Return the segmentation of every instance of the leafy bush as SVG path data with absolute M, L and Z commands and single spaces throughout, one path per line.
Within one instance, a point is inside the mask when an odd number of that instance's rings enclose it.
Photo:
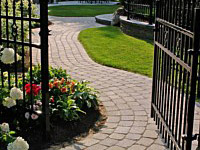
M 57 78 L 58 79 L 63 79 L 61 78 L 69 79 L 71 78 L 70 75 L 69 76 L 66 72 L 66 70 L 64 70 L 60 67 L 61 68 L 54 68 L 50 66 L 49 69 L 49 79 Z M 41 80 L 41 65 L 39 64 L 34 67 L 32 67 L 32 77 L 33 83 L 40 84 Z M 28 71 L 26 76 L 27 80 L 28 83 L 30 80 L 30 68 L 29 71 Z
M 12 142 L 13 142 L 15 138 L 12 136 L 16 133 L 14 131 L 10 131 L 9 126 L 7 123 L 3 123 L 1 124 L 0 125 L 0 142 L 3 144 L 0 144 L 0 148 L 1 147 L 5 148 L 6 146 L 7 145 Z
M 75 80 L 71 79 L 70 75 L 67 74 L 66 71 L 61 68 L 57 68 L 49 67 L 49 76 L 50 80 L 49 81 L 50 102 L 50 107 L 52 115 L 54 115 L 58 116 L 63 119 L 68 121 L 77 120 L 79 117 L 79 113 L 84 113 L 83 110 L 85 108 L 95 108 L 95 110 L 98 106 L 97 95 L 97 91 L 96 91 L 92 88 L 88 86 L 89 82 L 83 81 L 79 82 Z M 36 84 L 40 84 L 41 80 L 41 67 L 42 66 L 38 65 L 34 67 L 33 66 L 32 72 L 33 82 Z M 30 81 L 30 70 L 29 70 L 26 76 L 27 82 Z
M 56 118 L 58 117 L 66 121 L 71 121 L 79 119 L 80 114 L 85 114 L 84 110 L 92 108 L 98 108 L 98 103 L 97 92 L 92 88 L 88 86 L 89 82 L 83 81 L 79 82 L 75 80 L 71 79 L 70 75 L 67 74 L 66 71 L 61 68 L 58 69 L 50 67 L 49 69 L 50 79 L 49 81 L 50 107 L 51 118 Z M 30 118 L 36 121 L 37 123 L 37 119 L 36 119 L 31 118 L 32 113 L 33 114 L 37 115 L 37 118 L 40 116 L 38 112 L 40 112 L 42 108 L 41 107 L 42 104 L 41 99 L 40 85 L 41 79 L 40 71 L 41 73 L 41 67 L 42 66 L 38 65 L 32 68 L 32 74 L 33 79 L 32 90 L 32 96 L 34 100 L 34 107 L 33 111 L 29 108 L 31 107 L 30 102 L 31 93 L 30 90 L 31 85 L 29 84 L 30 78 L 30 69 L 26 74 L 25 79 L 26 77 L 26 84 L 23 88 L 22 77 L 18 76 L 18 87 L 21 91 L 25 90 L 26 93 L 24 101 L 17 100 L 17 105 L 7 109 L 3 108 L 3 103 L 7 97 L 10 97 L 10 93 L 11 91 L 7 89 L 8 84 L 5 84 L 5 88 L 0 89 L 0 106 L 2 109 L 0 110 L 1 114 L 6 110 L 11 110 L 15 112 L 20 109 L 20 111 L 23 115 L 22 116 L 26 116 L 27 112 L 30 115 L 26 119 Z M 14 83 L 15 79 L 14 75 L 11 75 L 11 88 L 16 88 Z M 15 122 L 21 122 L 21 114 L 17 117 Z M 8 77 L 4 72 L 4 81 L 8 81 Z
M 0 124 L 0 146 L 2 150 L 4 149 L 11 150 L 28 150 L 29 148 L 29 144 L 21 137 L 14 137 L 15 133 L 15 131 L 10 131 L 10 128 L 8 123 L 4 123 Z
M 7 25 L 6 20 L 7 19 L 2 19 L 2 38 L 7 38 L 7 34 L 6 27 L 8 27 L 9 39 L 13 39 L 12 31 L 12 27 L 14 22 L 10 20 L 9 20 Z M 23 17 L 29 17 L 29 13 L 28 12 L 29 8 L 28 4 L 28 0 L 23 0 Z M 29 28 L 28 30 L 29 25 L 27 21 L 24 21 L 23 29 L 24 37 L 24 41 L 28 41 L 28 36 Z M 21 33 L 22 29 L 21 26 L 21 22 L 20 20 L 16 20 L 16 24 L 15 28 L 17 28 L 17 34 L 18 32 L 17 39 L 17 40 L 21 41 Z M 21 17 L 21 1 L 17 1 L 19 2 L 16 2 L 16 7 L 15 16 Z M 8 4 L 8 14 L 9 16 L 13 16 L 13 1 L 11 0 L 7 0 Z M 2 0 L 1 3 L 1 15 L 6 15 L 6 0 Z M 31 17 L 38 17 L 36 12 L 37 10 L 37 9 L 36 5 L 32 4 L 31 10 L 32 12 Z M 18 47 L 18 52 L 21 52 L 21 47 Z M 14 45 L 12 44 L 10 44 L 10 47 L 14 48 Z M 35 23 L 33 23 L 32 25 L 33 27 Z M 2 45 L 6 46 L 5 44 Z
M 22 74 L 18 73 L 17 82 L 16 79 L 15 73 L 1 72 L 3 70 L 0 70 L 0 74 L 4 74 L 0 77 L 0 81 L 4 81 L 4 85 L 0 82 L 1 89 L 0 90 L 0 124 L 0 145 L 1 149 L 5 149 L 12 150 L 21 149 L 28 150 L 29 146 L 27 142 L 21 137 L 14 138 L 10 135 L 13 133 L 8 130 L 10 124 L 13 129 L 17 132 L 22 132 L 30 133 L 30 131 L 36 131 L 41 127 L 43 118 L 42 115 L 42 104 L 41 81 L 41 66 L 37 65 L 27 72 L 24 79 Z M 88 86 L 88 82 L 84 81 L 79 82 L 73 79 L 61 68 L 55 68 L 49 67 L 49 74 L 50 78 L 49 83 L 49 94 L 50 98 L 49 100 L 50 118 L 55 122 L 58 118 L 62 121 L 74 121 L 80 119 L 80 114 L 86 114 L 87 110 L 91 108 L 95 109 L 98 107 L 97 92 L 93 89 Z M 8 66 L 16 63 L 14 57 L 15 56 L 13 48 L 1 48 L 0 59 L 1 63 L 8 65 Z M 22 143 L 23 147 L 19 147 L 18 143 Z

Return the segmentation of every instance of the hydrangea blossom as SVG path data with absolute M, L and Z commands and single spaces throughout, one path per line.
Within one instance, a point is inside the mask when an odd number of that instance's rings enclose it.
M 8 133 L 10 131 L 9 124 L 7 123 L 3 123 L 1 124 L 0 125 L 1 131 Z
M 40 110 L 36 110 L 38 111 L 34 111 L 39 115 L 43 114 L 42 113 L 42 111 Z
M 10 92 L 10 97 L 16 100 L 23 99 L 23 93 L 19 88 L 13 87 Z
M 21 137 L 17 137 L 17 139 L 13 142 L 8 144 L 7 149 L 8 150 L 28 150 L 29 148 L 29 144 L 26 142 L 28 141 L 26 141 Z
M 9 97 L 8 97 L 4 99 L 2 104 L 4 104 L 2 105 L 8 108 L 10 108 L 16 105 L 16 100 L 13 99 Z
M 1 61 L 5 64 L 11 64 L 15 62 L 15 51 L 11 48 L 4 48 L 4 50 L 0 53 L 2 54 L 1 59 Z M 21 58 L 17 53 L 17 60 L 20 60 Z

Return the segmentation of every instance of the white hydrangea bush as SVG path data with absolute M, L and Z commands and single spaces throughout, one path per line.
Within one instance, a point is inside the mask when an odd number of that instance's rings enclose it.
M 0 124 L 1 131 L 5 133 L 11 132 L 10 131 L 9 124 L 7 123 L 4 123 Z
M 0 49 L 4 49 L 1 51 L 1 55 L 0 59 L 2 63 L 7 64 L 13 64 L 15 61 L 15 53 L 14 49 L 10 48 L 3 48 L 1 45 Z M 17 57 L 17 61 L 21 60 L 21 56 L 20 56 L 17 54 L 16 53 Z
M 8 150 L 28 150 L 29 148 L 29 144 L 26 142 L 28 141 L 26 141 L 21 137 L 17 137 L 17 139 L 13 142 L 8 144 L 7 149 Z
M 2 140 L 9 143 L 7 146 L 7 150 L 29 150 L 29 145 L 22 137 L 18 137 L 16 138 L 11 135 L 16 133 L 14 131 L 10 131 L 10 128 L 8 123 L 3 123 L 1 124 L 0 125 L 0 140 Z M 7 140 L 9 136 L 9 139 L 11 139 L 13 140 L 8 142 Z M 2 137 L 7 137 L 2 139 L 1 139 Z
M 19 88 L 13 87 L 10 92 L 10 97 L 6 97 L 3 101 L 2 103 L 4 107 L 10 108 L 16 105 L 16 100 L 20 100 L 23 99 L 23 93 Z
M 13 99 L 9 97 L 6 97 L 3 101 L 3 103 L 2 103 L 4 107 L 10 108 L 14 106 L 16 106 L 16 100 Z
M 10 96 L 12 99 L 19 100 L 23 99 L 23 93 L 19 88 L 13 87 L 10 92 Z

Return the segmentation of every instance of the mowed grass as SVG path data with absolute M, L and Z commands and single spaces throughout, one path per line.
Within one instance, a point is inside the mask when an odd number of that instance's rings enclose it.
M 109 26 L 109 27 L 94 28 L 83 30 L 79 35 L 79 39 L 80 41 L 83 45 L 90 57 L 95 61 L 101 64 L 108 66 L 125 70 L 132 72 L 138 73 L 150 77 L 152 77 L 153 55 L 153 42 L 148 40 L 147 41 L 139 39 L 123 34 L 117 27 L 113 27 Z
M 83 5 L 68 5 L 66 6 L 52 6 L 48 8 L 49 12 L 49 15 L 52 16 L 69 17 L 93 17 L 97 15 L 105 14 L 109 14 L 114 13 L 117 8 L 121 6 L 117 5 L 113 5 L 111 6 L 105 5 L 91 5 L 93 6 L 85 5 L 87 6 Z

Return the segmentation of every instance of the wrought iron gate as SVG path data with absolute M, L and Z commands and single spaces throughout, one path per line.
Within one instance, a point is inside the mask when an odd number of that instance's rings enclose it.
M 194 114 L 196 94 L 198 59 L 200 47 L 200 8 L 196 8 L 197 2 L 193 0 L 163 0 L 161 1 L 157 1 L 156 6 L 155 40 L 154 61 L 153 79 L 152 100 L 152 108 L 151 115 L 155 120 L 161 135 L 164 139 L 170 149 L 180 150 L 181 149 L 191 150 L 192 142 L 197 136 L 193 136 L 193 130 Z
M 139 20 L 142 21 L 146 21 L 150 23 L 148 24 L 153 24 L 153 22 L 155 18 L 155 1 L 153 0 L 125 0 L 124 2 L 124 6 L 126 14 L 127 14 L 127 18 L 128 20 L 133 19 Z
M 0 89 L 5 88 L 5 84 L 9 84 L 8 85 L 9 90 L 12 87 L 11 82 L 11 74 L 14 74 L 14 86 L 17 87 L 19 86 L 18 79 L 19 81 L 19 72 L 22 79 L 22 84 L 24 88 L 26 82 L 30 83 L 30 88 L 32 94 L 33 91 L 32 86 L 33 82 L 32 67 L 33 66 L 32 61 L 32 50 L 41 50 L 41 77 L 42 101 L 42 105 L 44 125 L 44 136 L 47 137 L 50 130 L 49 123 L 49 110 L 48 81 L 48 0 L 41 0 L 40 5 L 40 16 L 33 16 L 32 0 L 0 0 L 0 45 L 3 45 L 4 48 L 12 48 L 14 51 L 14 57 L 15 57 L 13 65 L 7 65 L 0 63 L 1 80 Z M 40 31 L 40 42 L 41 43 L 37 44 L 33 42 L 33 37 L 32 30 L 35 25 L 39 25 Z M 25 82 L 25 74 L 27 61 L 28 59 L 28 65 L 30 69 L 30 80 Z M 33 107 L 34 101 L 31 93 L 29 104 L 32 111 L 33 111 Z M 8 81 L 5 81 L 4 75 L 5 71 L 8 75 Z M 18 53 L 21 57 L 21 64 L 19 67 L 18 57 Z M 25 102 L 25 89 L 23 89 L 23 98 Z

